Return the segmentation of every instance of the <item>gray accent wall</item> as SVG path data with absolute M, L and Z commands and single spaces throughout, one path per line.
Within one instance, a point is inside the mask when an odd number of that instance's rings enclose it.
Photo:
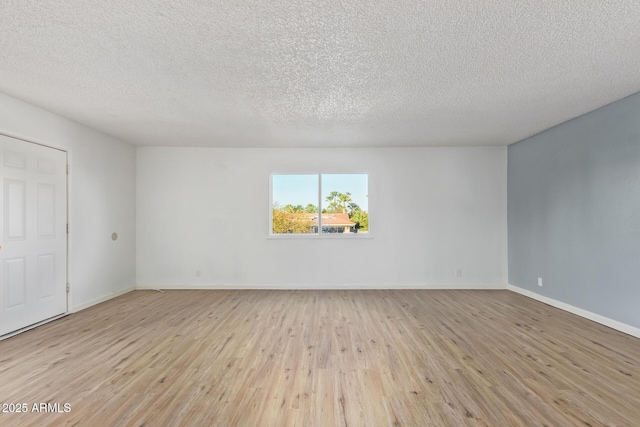
M 640 327 L 640 92 L 512 145 L 508 147 L 508 259 L 510 284 L 635 327 Z M 537 285 L 538 276 L 543 279 L 543 288 Z

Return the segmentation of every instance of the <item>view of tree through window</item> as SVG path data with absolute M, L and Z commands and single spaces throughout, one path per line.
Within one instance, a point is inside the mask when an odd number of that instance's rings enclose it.
M 271 213 L 272 215 L 271 234 L 320 234 L 335 233 L 344 234 L 369 233 L 368 196 L 368 174 L 360 174 L 283 175 L 275 173 L 272 177 Z

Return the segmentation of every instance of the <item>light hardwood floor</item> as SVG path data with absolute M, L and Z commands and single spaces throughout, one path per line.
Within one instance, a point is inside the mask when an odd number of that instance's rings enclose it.
M 508 291 L 463 291 L 387 290 L 371 291 L 136 291 L 0 342 L 0 403 L 27 403 L 31 411 L 33 403 L 70 403 L 70 413 L 0 413 L 0 425 L 68 425 L 99 426 L 103 425 L 340 426 L 497 426 L 538 425 L 557 426 L 640 425 L 640 340 Z

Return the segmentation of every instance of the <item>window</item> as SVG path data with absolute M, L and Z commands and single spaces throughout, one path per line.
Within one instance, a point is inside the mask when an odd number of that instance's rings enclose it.
M 273 174 L 271 178 L 270 235 L 352 235 L 369 233 L 368 174 L 307 174 L 303 175 Z

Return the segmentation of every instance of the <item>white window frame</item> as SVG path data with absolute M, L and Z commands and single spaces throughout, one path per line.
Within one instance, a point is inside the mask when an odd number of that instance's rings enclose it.
M 371 235 L 371 201 L 368 197 L 368 208 L 367 213 L 368 217 L 369 229 L 367 233 L 322 233 L 322 175 L 344 174 L 345 175 L 354 174 L 363 174 L 367 175 L 367 193 L 370 193 L 370 174 L 367 172 L 355 172 L 351 171 L 347 172 L 309 172 L 287 171 L 289 172 L 274 172 L 269 174 L 269 192 L 268 239 L 370 239 L 374 236 Z M 273 179 L 274 175 L 312 175 L 318 177 L 318 208 L 319 214 L 318 229 L 318 233 L 273 233 Z

